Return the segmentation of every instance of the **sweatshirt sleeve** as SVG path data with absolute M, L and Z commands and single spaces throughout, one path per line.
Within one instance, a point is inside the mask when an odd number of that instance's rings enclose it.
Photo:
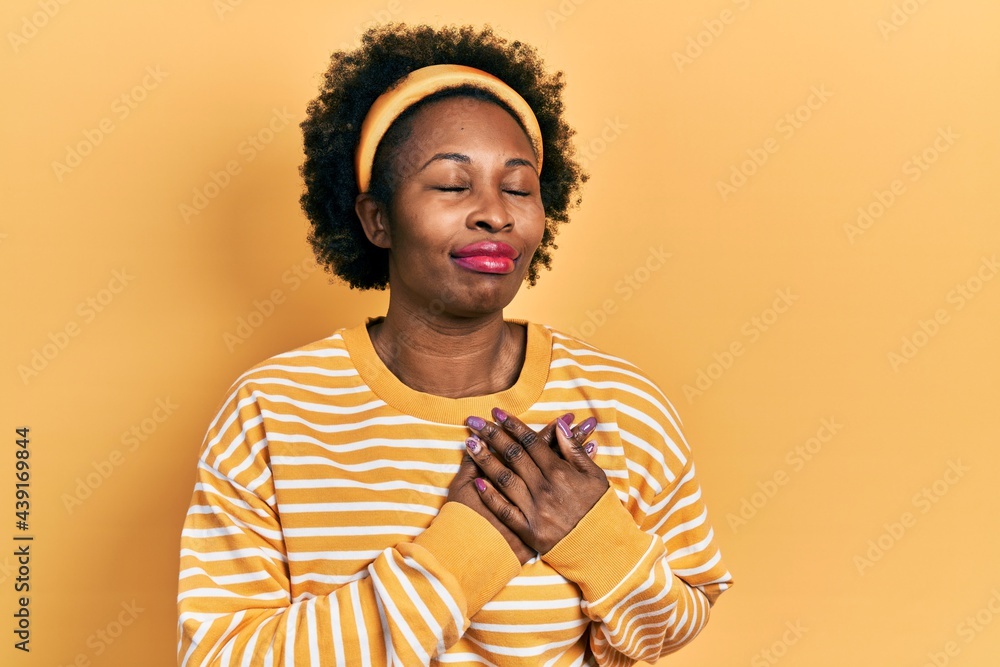
M 629 487 L 616 489 L 613 484 L 575 528 L 542 558 L 563 576 L 579 585 L 583 595 L 582 609 L 593 621 L 590 630 L 590 648 L 600 666 L 632 665 L 640 659 L 651 663 L 691 642 L 707 623 L 710 610 L 721 593 L 733 585 L 732 577 L 721 560 L 689 449 L 678 447 L 671 438 L 672 447 L 663 446 L 659 456 L 646 458 L 629 469 L 642 471 L 641 476 L 630 475 Z
M 252 392 L 243 386 L 233 393 L 210 428 L 198 463 L 195 488 L 182 531 L 178 596 L 178 664 L 182 667 L 226 665 L 426 665 L 458 640 L 469 626 L 469 619 L 521 571 L 518 560 L 499 532 L 473 510 L 448 501 L 427 528 L 413 540 L 382 551 L 357 577 L 324 595 L 292 599 L 288 560 L 267 455 L 267 440 Z

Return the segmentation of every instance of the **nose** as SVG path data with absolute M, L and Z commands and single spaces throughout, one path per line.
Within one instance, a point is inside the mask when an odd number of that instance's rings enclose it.
M 470 227 L 492 232 L 497 232 L 514 226 L 514 218 L 504 199 L 505 193 L 491 187 L 480 188 L 479 194 L 475 199 L 475 205 L 468 218 Z

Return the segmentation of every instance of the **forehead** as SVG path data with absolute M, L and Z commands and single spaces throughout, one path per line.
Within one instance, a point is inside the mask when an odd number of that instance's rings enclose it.
M 494 103 L 465 96 L 457 96 L 431 102 L 418 109 L 411 118 L 411 130 L 402 150 L 417 159 L 445 150 L 460 152 L 470 151 L 470 158 L 477 159 L 472 153 L 479 153 L 481 158 L 488 154 L 534 158 L 530 140 L 518 122 L 508 111 Z

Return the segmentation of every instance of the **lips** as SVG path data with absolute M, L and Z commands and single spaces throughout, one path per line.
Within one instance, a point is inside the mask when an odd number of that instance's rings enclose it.
M 452 253 L 452 257 L 461 258 L 475 256 L 504 257 L 514 260 L 518 257 L 518 252 L 511 246 L 503 242 L 491 241 L 483 241 L 466 246 L 459 250 Z
M 511 273 L 514 269 L 514 261 L 518 258 L 519 254 L 513 247 L 505 243 L 494 241 L 483 241 L 468 245 L 452 253 L 452 257 L 456 263 L 467 269 L 482 273 L 505 274 Z

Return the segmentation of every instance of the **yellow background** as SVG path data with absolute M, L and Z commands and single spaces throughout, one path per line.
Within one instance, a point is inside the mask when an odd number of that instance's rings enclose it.
M 334 48 L 352 46 L 370 21 L 492 24 L 500 34 L 536 45 L 549 68 L 565 71 L 567 116 L 591 174 L 582 205 L 559 235 L 554 270 L 519 295 L 506 314 L 545 322 L 631 360 L 655 377 L 682 415 L 717 535 L 737 586 L 722 596 L 704 633 L 665 665 L 996 665 L 1000 659 L 1000 545 L 997 520 L 1000 282 L 991 266 L 1000 251 L 1000 4 L 978 0 L 601 2 L 265 2 L 261 0 L 146 2 L 7 0 L 0 12 L 3 105 L 0 109 L 3 435 L 0 459 L 0 661 L 5 665 L 173 665 L 179 534 L 202 438 L 230 382 L 253 363 L 384 311 L 387 295 L 352 292 L 312 266 L 300 207 L 301 120 Z M 31 655 L 13 649 L 14 428 L 31 427 Z M 189 221 L 180 212 L 232 160 L 239 170 Z M 280 302 L 239 345 L 223 338 L 275 295 Z M 80 143 L 88 153 L 69 172 L 53 165 Z M 88 477 L 101 483 L 77 505 L 65 502 Z M 645 270 L 654 249 L 671 255 L 657 270 Z M 109 644 L 100 637 L 125 619 L 130 624 Z M 858 225 L 859 207 L 880 214 Z

